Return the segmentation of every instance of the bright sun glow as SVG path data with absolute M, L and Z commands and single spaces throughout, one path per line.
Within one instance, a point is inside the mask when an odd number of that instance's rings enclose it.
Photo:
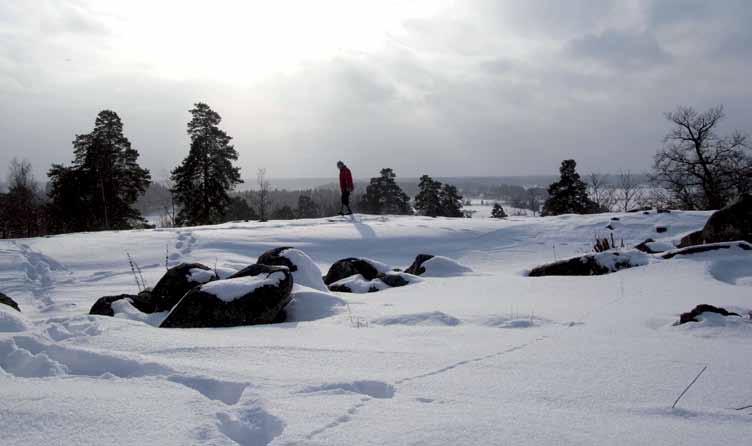
M 343 52 L 371 52 L 383 45 L 388 34 L 397 33 L 405 20 L 432 16 L 447 5 L 443 1 L 383 1 L 361 2 L 348 0 L 306 1 L 233 1 L 229 0 L 208 2 L 166 1 L 140 1 L 95 4 L 96 11 L 107 16 L 113 35 L 110 61 L 114 70 L 124 66 L 137 67 L 154 75 L 177 80 L 206 79 L 231 83 L 240 83 L 293 69 L 303 62 L 331 57 Z

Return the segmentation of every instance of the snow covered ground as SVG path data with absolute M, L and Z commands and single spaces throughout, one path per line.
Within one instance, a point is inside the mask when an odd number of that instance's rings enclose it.
M 595 235 L 607 235 L 606 225 L 613 222 L 616 238 L 631 246 L 649 237 L 667 243 L 703 225 L 709 213 L 675 212 L 668 214 L 605 214 L 592 216 L 512 217 L 504 220 L 360 216 L 356 222 L 317 220 L 233 224 L 205 227 L 75 234 L 0 242 L 0 290 L 18 301 L 24 313 L 0 310 L 0 442 L 4 445 L 57 444 L 347 445 L 574 444 L 746 445 L 752 437 L 752 409 L 735 410 L 752 404 L 752 323 L 714 318 L 674 327 L 679 314 L 701 303 L 719 305 L 745 315 L 752 309 L 752 254 L 747 251 L 720 251 L 668 260 L 651 259 L 648 265 L 598 277 L 525 277 L 524 272 L 535 265 L 590 251 Z M 457 277 L 426 277 L 416 284 L 369 294 L 332 294 L 301 288 L 289 312 L 296 321 L 274 325 L 216 329 L 160 329 L 153 326 L 163 315 L 120 317 L 87 316 L 90 306 L 101 296 L 137 291 L 125 251 L 140 264 L 147 285 L 154 285 L 169 264 L 195 260 L 211 267 L 238 269 L 254 262 L 262 252 L 277 246 L 294 246 L 306 252 L 324 271 L 337 259 L 353 256 L 365 257 L 406 268 L 418 253 L 443 254 L 474 270 Z M 673 410 L 670 405 L 706 364 L 708 369 Z M 655 226 L 667 226 L 668 232 L 656 234 Z

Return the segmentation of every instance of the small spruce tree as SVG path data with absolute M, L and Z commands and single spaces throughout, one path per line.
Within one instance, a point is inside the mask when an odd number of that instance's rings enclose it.
M 576 162 L 572 159 L 562 161 L 560 169 L 560 180 L 551 184 L 548 189 L 549 196 L 544 204 L 542 214 L 544 216 L 549 216 L 569 213 L 580 214 L 588 214 L 600 212 L 601 208 L 587 196 L 587 185 L 581 180 L 580 176 L 576 171 Z
M 189 225 L 212 224 L 222 222 L 230 202 L 229 191 L 242 182 L 238 167 L 233 166 L 232 162 L 238 160 L 238 154 L 230 142 L 232 138 L 217 126 L 222 118 L 206 104 L 197 102 L 191 111 L 192 117 L 187 127 L 191 142 L 189 153 L 179 166 L 172 171 L 173 191 L 176 201 L 180 208 L 177 218 L 177 225 Z
M 498 203 L 494 203 L 491 214 L 492 219 L 493 218 L 506 218 L 507 216 L 502 206 Z

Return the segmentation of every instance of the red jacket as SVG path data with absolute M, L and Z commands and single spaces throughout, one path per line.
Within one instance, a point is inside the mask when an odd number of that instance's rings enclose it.
M 340 169 L 339 181 L 341 190 L 346 191 L 353 191 L 354 189 L 353 181 L 352 177 L 351 172 L 348 167 L 345 166 Z

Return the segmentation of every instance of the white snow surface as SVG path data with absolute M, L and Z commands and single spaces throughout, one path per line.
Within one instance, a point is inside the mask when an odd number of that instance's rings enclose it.
M 752 252 L 735 249 L 665 259 L 650 255 L 645 265 L 597 277 L 525 277 L 526 269 L 563 258 L 591 253 L 593 234 L 602 234 L 611 217 L 621 218 L 613 236 L 630 247 L 650 237 L 666 245 L 703 226 L 710 213 L 675 211 L 669 214 L 618 213 L 583 216 L 484 218 L 462 219 L 359 215 L 352 221 L 305 220 L 234 223 L 205 227 L 84 233 L 0 242 L 0 290 L 18 302 L 23 312 L 0 311 L 0 431 L 2 445 L 57 444 L 96 445 L 371 445 L 398 444 L 451 445 L 467 444 L 564 445 L 747 445 L 752 437 L 752 409 L 739 409 L 752 405 L 752 325 L 749 320 Z M 140 316 L 127 300 L 115 305 L 116 317 L 90 316 L 87 311 L 100 296 L 137 292 L 125 251 L 137 259 L 147 285 L 154 285 L 164 273 L 164 244 L 170 245 L 170 263 L 198 262 L 235 271 L 255 262 L 257 253 L 279 246 L 297 246 L 323 271 L 342 257 L 366 257 L 390 265 L 407 265 L 421 252 L 452 258 L 474 272 L 453 277 L 426 277 L 418 283 L 369 294 L 330 293 L 295 283 L 286 324 L 213 329 L 163 330 L 153 325 L 160 316 Z M 673 326 L 679 315 L 702 303 L 720 306 L 745 316 L 725 318 L 703 314 L 700 322 Z M 674 399 L 706 365 L 707 369 L 672 410 Z M 655 226 L 667 226 L 667 233 L 656 234 Z
M 215 281 L 206 283 L 200 287 L 201 291 L 212 295 L 225 302 L 231 302 L 251 293 L 256 289 L 266 286 L 278 286 L 286 277 L 285 273 L 281 271 L 276 271 L 269 274 L 263 274 L 255 276 L 246 276 L 235 278 Z

